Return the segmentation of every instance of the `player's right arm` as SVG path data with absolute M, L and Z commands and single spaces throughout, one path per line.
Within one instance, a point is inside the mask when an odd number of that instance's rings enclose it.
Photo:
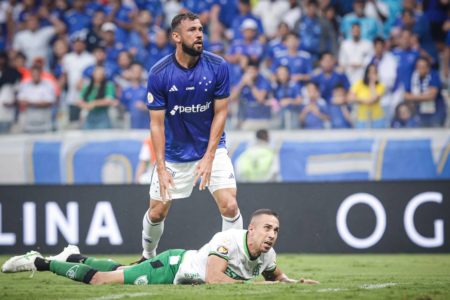
M 225 274 L 228 265 L 228 261 L 221 257 L 214 255 L 209 255 L 208 258 L 206 268 L 206 274 L 205 278 L 206 284 L 212 284 L 235 283 L 242 283 L 242 280 L 236 280 L 231 278 Z
M 154 148 L 156 165 L 156 169 L 158 176 L 160 188 L 161 201 L 165 201 L 171 198 L 168 188 L 173 187 L 173 179 L 171 174 L 166 170 L 165 159 L 165 116 L 167 101 L 167 96 L 164 92 L 164 85 L 162 81 L 163 76 L 161 73 L 157 74 L 152 70 L 150 71 L 147 88 L 147 107 L 150 111 L 150 128 L 152 143 Z
M 169 190 L 170 187 L 173 187 L 173 178 L 171 174 L 167 171 L 165 164 L 165 125 L 164 127 L 165 110 L 150 110 L 150 120 L 151 118 L 150 128 L 152 141 L 154 148 L 156 160 L 156 169 L 158 176 L 160 188 L 160 193 L 162 201 L 168 200 L 171 196 Z

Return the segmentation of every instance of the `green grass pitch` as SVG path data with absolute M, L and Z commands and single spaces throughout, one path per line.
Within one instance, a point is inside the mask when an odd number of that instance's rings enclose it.
M 217 285 L 183 286 L 162 285 L 146 286 L 124 286 L 120 285 L 104 286 L 91 286 L 75 282 L 48 272 L 42 273 L 35 273 L 33 278 L 30 278 L 31 272 L 8 274 L 0 273 L 0 299 L 96 299 L 100 300 L 117 299 L 221 299 L 368 299 L 450 299 L 450 254 L 419 255 L 306 255 L 278 255 L 278 265 L 292 278 L 301 276 L 322 281 L 319 285 L 282 284 L 268 285 Z M 138 257 L 134 256 L 115 256 L 111 258 L 127 264 Z M 7 256 L 2 255 L 0 259 L 2 265 Z

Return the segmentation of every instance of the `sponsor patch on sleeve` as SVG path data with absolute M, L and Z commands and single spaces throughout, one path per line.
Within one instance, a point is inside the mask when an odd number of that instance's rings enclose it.
M 148 103 L 152 103 L 154 101 L 154 97 L 153 97 L 152 93 L 148 92 L 147 97 L 147 99 Z
M 223 246 L 219 246 L 217 249 L 217 251 L 219 254 L 226 255 L 228 254 L 228 250 L 227 248 Z

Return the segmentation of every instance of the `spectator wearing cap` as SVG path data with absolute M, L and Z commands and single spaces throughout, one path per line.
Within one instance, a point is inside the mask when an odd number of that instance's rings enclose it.
M 252 12 L 253 14 L 261 19 L 264 28 L 264 32 L 269 39 L 273 38 L 276 34 L 278 25 L 284 16 L 288 11 L 290 7 L 289 2 L 285 0 L 283 1 L 261 0 L 253 7 Z
M 54 89 L 50 82 L 46 80 L 42 80 L 41 73 L 43 68 L 35 64 L 31 69 L 31 81 L 23 83 L 19 86 L 17 98 L 18 100 L 20 111 L 19 116 L 19 120 L 25 133 L 40 133 L 52 131 L 52 106 L 56 100 Z
M 361 40 L 367 40 L 372 41 L 375 37 L 379 36 L 383 37 L 383 29 L 381 25 L 375 18 L 366 16 L 365 13 L 365 0 L 355 0 L 353 3 L 353 12 L 346 14 L 342 20 L 340 29 L 341 33 L 346 39 L 350 39 L 353 34 L 353 26 L 356 22 L 360 24 L 361 30 Z
M 95 59 L 92 54 L 86 51 L 85 35 L 80 33 L 75 33 L 71 38 L 72 51 L 64 55 L 62 62 L 63 72 L 63 76 L 61 82 L 62 85 L 67 85 L 67 92 L 65 100 L 65 104 L 69 106 L 69 122 L 77 122 L 79 119 L 79 115 L 80 111 L 76 103 L 82 83 L 82 74 L 85 68 L 95 63 Z
M 333 35 L 334 32 L 330 23 L 325 19 L 319 16 L 318 4 L 316 0 L 309 0 L 306 5 L 306 14 L 301 19 L 299 23 L 298 30 L 301 41 L 301 49 L 310 53 L 313 57 L 313 61 L 317 60 L 321 53 L 331 51 L 335 42 L 337 37 Z
M 85 10 L 85 0 L 72 0 L 72 8 L 64 13 L 64 21 L 67 27 L 67 34 L 71 35 L 79 31 L 87 31 L 90 26 L 91 22 L 91 16 L 88 15 Z
M 251 13 L 251 5 L 249 0 L 238 0 L 238 10 L 239 12 L 237 16 L 235 16 L 231 26 L 231 35 L 228 39 L 233 40 L 242 39 L 243 37 L 242 26 L 245 20 L 252 19 L 256 24 L 256 33 L 258 37 L 264 33 L 262 23 L 260 19 Z
M 66 26 L 56 18 L 52 16 L 48 16 L 48 19 L 52 22 L 53 26 L 48 26 L 41 28 L 39 26 L 39 17 L 36 15 L 28 15 L 26 22 L 26 28 L 20 31 L 14 36 L 13 45 L 14 50 L 23 52 L 27 59 L 27 66 L 30 66 L 36 57 L 44 57 L 48 63 L 48 55 L 50 52 L 50 42 L 56 33 L 64 32 Z
M 98 10 L 93 13 L 92 20 L 91 24 L 87 33 L 86 39 L 86 43 L 87 51 L 92 52 L 95 48 L 101 44 L 102 40 L 102 33 L 101 28 L 103 24 L 104 24 L 106 19 L 106 15 L 104 11 L 102 10 Z
M 344 69 L 347 76 L 352 84 L 359 80 L 363 78 L 365 63 L 367 61 L 372 57 L 374 51 L 372 42 L 368 40 L 363 40 L 361 37 L 361 25 L 356 21 L 352 26 L 352 37 L 342 42 L 339 53 L 339 65 Z
M 322 55 L 320 61 L 320 68 L 314 72 L 311 80 L 317 84 L 319 88 L 321 96 L 330 104 L 331 101 L 333 90 L 335 86 L 340 85 L 348 92 L 350 85 L 349 81 L 347 77 L 344 73 L 339 72 L 336 68 L 336 59 L 331 53 L 327 52 Z
M 117 64 L 117 60 L 120 52 L 126 50 L 126 48 L 124 44 L 116 40 L 116 33 L 117 27 L 114 23 L 108 22 L 103 24 L 101 28 L 102 32 L 102 37 L 104 41 L 104 43 L 107 59 L 109 62 Z
M 439 75 L 436 71 L 432 70 L 430 62 L 425 58 L 419 58 L 416 63 L 415 69 L 407 86 L 406 85 L 405 101 L 414 104 L 419 117 L 419 122 L 421 127 L 439 127 L 444 125 L 447 109 L 441 91 L 441 84 Z
M 276 69 L 280 66 L 285 66 L 289 69 L 291 76 L 291 80 L 296 81 L 294 82 L 304 83 L 310 80 L 310 75 L 312 71 L 312 60 L 311 56 L 307 51 L 300 50 L 300 42 L 298 37 L 295 33 L 291 32 L 285 37 L 284 42 L 287 51 L 276 59 L 272 65 L 272 71 L 275 75 Z
M 239 103 L 238 117 L 240 122 L 241 129 L 248 130 L 253 130 L 259 128 L 268 128 L 272 126 L 271 102 L 269 97 L 271 90 L 271 86 L 269 81 L 259 73 L 259 63 L 256 61 L 250 61 L 238 84 L 233 88 L 230 96 L 231 100 Z
M 136 14 L 135 8 L 124 4 L 122 0 L 111 0 L 106 8 L 107 17 L 107 21 L 112 23 L 116 25 L 115 34 L 115 40 L 119 43 L 125 45 L 127 42 L 129 33 L 133 28 L 133 20 Z
M 262 59 L 264 52 L 264 47 L 258 39 L 257 34 L 258 26 L 256 21 L 252 19 L 248 18 L 241 25 L 242 39 L 234 39 L 232 43 L 226 56 L 226 58 L 230 63 L 235 64 L 239 63 L 240 59 L 244 56 L 248 56 L 251 60 L 255 61 L 259 61 Z

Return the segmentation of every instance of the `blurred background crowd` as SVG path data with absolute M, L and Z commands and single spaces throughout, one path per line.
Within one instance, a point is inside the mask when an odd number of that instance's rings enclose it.
M 173 52 L 174 47 L 170 40 L 170 21 L 178 12 L 191 11 L 199 15 L 204 27 L 204 48 L 223 57 L 230 63 L 231 96 L 228 129 L 254 130 L 259 129 L 384 128 L 446 127 L 450 47 L 450 27 L 449 0 L 254 0 L 207 0 L 203 1 L 139 0 L 54 0 L 1 0 L 0 8 L 0 133 L 38 133 L 71 129 L 149 128 L 149 116 L 146 106 L 147 72 L 156 61 Z

